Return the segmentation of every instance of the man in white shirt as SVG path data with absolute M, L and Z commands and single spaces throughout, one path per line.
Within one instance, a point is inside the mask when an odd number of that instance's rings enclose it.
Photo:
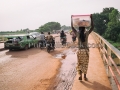
M 45 41 L 45 36 L 43 32 L 41 32 L 40 36 L 40 40 Z
M 42 31 L 40 35 L 39 38 L 40 36 L 40 41 L 38 42 L 41 42 L 44 47 L 45 45 L 45 36 L 43 32 Z

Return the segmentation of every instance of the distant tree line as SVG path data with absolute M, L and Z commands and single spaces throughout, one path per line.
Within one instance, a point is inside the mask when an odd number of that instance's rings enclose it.
M 1 30 L 0 35 L 10 35 L 19 34 L 23 34 L 35 31 L 33 30 L 29 30 L 29 28 L 25 28 L 27 29 L 22 29 L 14 31 L 2 31 Z
M 46 32 L 50 31 L 50 32 L 54 30 L 60 30 L 61 28 L 61 27 L 60 23 L 56 22 L 49 22 L 41 26 L 37 29 L 34 31 L 42 32 Z
M 29 28 L 17 30 L 15 31 L 1 31 L 0 34 L 1 35 L 5 34 L 3 35 L 14 34 L 21 34 L 25 33 L 36 32 L 34 31 L 39 32 L 49 32 L 47 31 L 52 32 L 54 30 L 69 30 L 72 28 L 69 26 L 64 26 L 66 25 L 61 26 L 61 24 L 57 22 L 49 22 L 45 23 L 45 24 L 40 26 L 39 28 L 34 30 L 30 30 Z
M 61 24 L 57 22 L 49 22 L 41 26 L 37 29 L 34 31 L 43 32 L 49 32 L 47 31 L 52 32 L 54 30 L 68 30 L 72 28 L 70 26 L 66 26 L 66 25 L 61 26 Z

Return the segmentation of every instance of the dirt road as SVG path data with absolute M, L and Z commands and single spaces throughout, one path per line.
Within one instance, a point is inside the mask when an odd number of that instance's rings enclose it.
M 47 54 L 46 49 L 41 50 L 38 48 L 32 48 L 30 49 L 25 51 L 25 50 L 14 51 L 10 51 L 6 50 L 0 52 L 0 90 L 46 90 L 51 84 L 58 72 L 61 65 L 61 59 L 58 59 L 54 57 L 54 55 L 61 52 L 67 48 L 57 48 L 54 52 L 48 53 Z M 69 40 L 71 41 L 70 35 L 68 35 Z M 56 40 L 59 41 L 59 39 L 57 36 Z

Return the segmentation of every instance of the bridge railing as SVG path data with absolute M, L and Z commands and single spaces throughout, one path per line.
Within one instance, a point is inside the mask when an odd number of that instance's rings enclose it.
M 99 50 L 104 63 L 107 67 L 107 74 L 109 78 L 113 77 L 114 80 L 118 89 L 119 90 L 120 90 L 120 83 L 115 73 L 114 74 L 114 69 L 113 71 L 112 66 L 114 66 L 120 78 L 120 71 L 117 66 L 118 65 L 120 65 L 120 51 L 117 49 L 102 37 L 98 34 L 94 32 L 92 32 L 92 36 L 93 36 L 96 42 L 99 46 L 98 48 Z M 118 62 L 117 60 L 118 63 L 115 63 L 113 58 L 112 55 L 113 53 L 117 58 Z

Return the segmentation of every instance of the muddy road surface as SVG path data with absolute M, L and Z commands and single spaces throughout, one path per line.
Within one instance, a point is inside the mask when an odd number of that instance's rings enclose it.
M 47 53 L 46 49 L 33 48 L 26 50 L 20 50 L 10 51 L 8 50 L 0 51 L 0 90 L 46 90 L 50 87 L 52 88 L 53 81 L 55 81 L 56 77 L 59 72 L 60 68 L 62 64 L 61 60 L 63 59 L 59 58 L 56 58 L 55 55 L 58 54 L 59 54 L 65 50 L 68 50 L 68 48 L 59 48 L 61 47 L 57 48 L 56 47 L 55 51 L 51 51 L 50 53 Z M 71 42 L 71 36 L 68 34 L 67 36 L 68 42 Z M 59 41 L 59 37 L 56 37 L 55 41 Z

